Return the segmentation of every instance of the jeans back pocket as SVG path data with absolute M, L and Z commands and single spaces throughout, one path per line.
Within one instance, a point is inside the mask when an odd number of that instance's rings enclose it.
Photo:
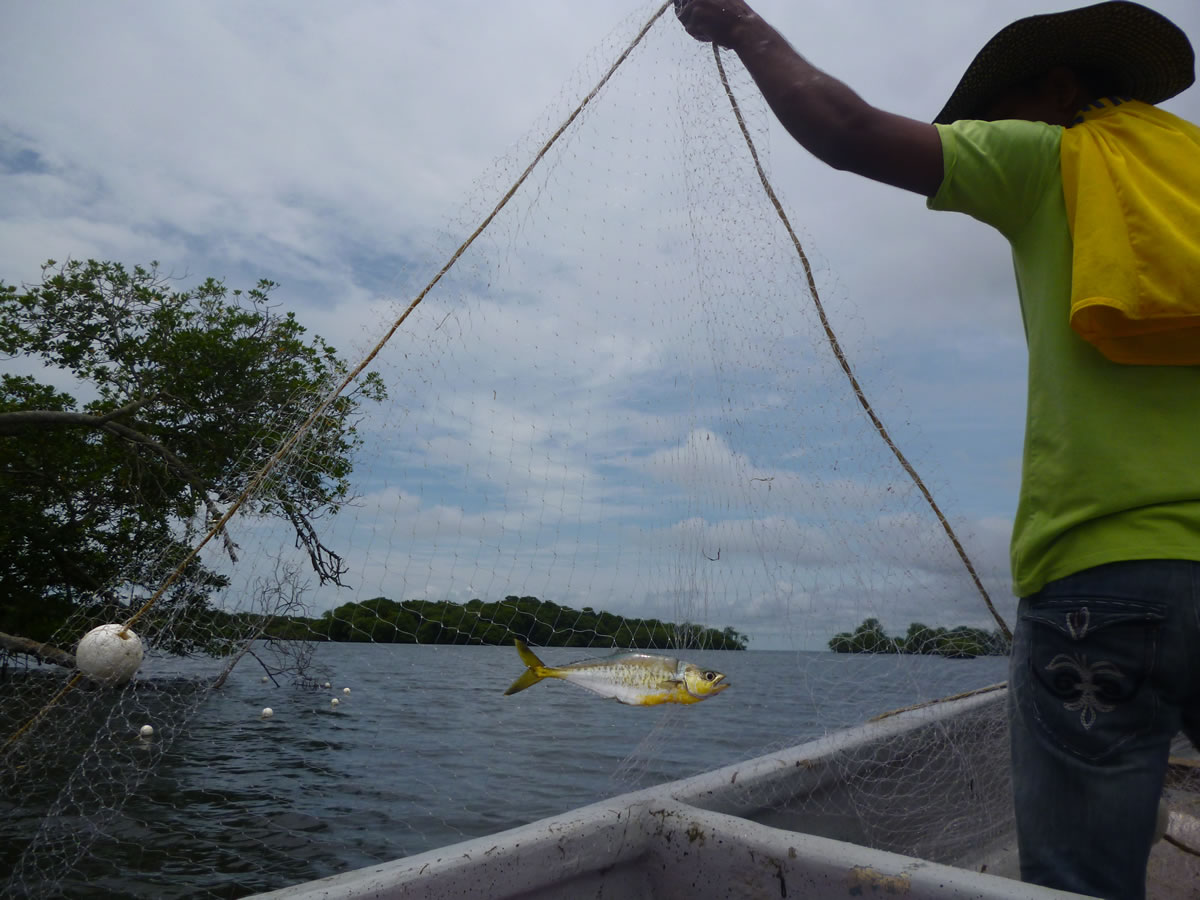
M 1034 599 L 1023 605 L 1021 616 L 1024 634 L 1016 651 L 1027 658 L 1027 664 L 1014 667 L 1014 687 L 1017 697 L 1046 737 L 1075 756 L 1096 761 L 1153 728 L 1159 713 L 1159 700 L 1150 683 L 1157 657 L 1160 627 L 1167 614 L 1166 602 L 1079 595 Z

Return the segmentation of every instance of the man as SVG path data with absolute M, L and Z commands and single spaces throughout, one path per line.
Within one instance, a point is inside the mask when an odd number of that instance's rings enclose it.
M 1171 740 L 1179 730 L 1200 737 L 1200 308 L 1200 129 L 1152 106 L 1191 85 L 1195 60 L 1187 37 L 1163 16 L 1132 2 L 1111 2 L 1015 22 L 996 35 L 976 57 L 933 125 L 874 109 L 841 83 L 812 66 L 742 0 L 676 0 L 677 15 L 691 36 L 736 51 L 783 125 L 797 141 L 829 165 L 925 195 L 931 209 L 963 211 L 1000 230 L 1010 240 L 1029 352 L 1027 415 L 1021 491 L 1012 540 L 1013 587 L 1020 599 L 1010 678 L 1013 777 L 1022 877 L 1047 886 L 1122 900 L 1141 897 Z

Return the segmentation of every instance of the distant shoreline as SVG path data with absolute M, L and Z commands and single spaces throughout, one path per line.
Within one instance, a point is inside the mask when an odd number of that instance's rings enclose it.
M 828 644 L 830 650 L 840 653 L 898 654 L 939 656 L 952 659 L 969 659 L 981 656 L 1007 656 L 1010 651 L 1010 642 L 1001 632 L 963 626 L 948 629 L 943 627 L 931 628 L 921 623 L 911 623 L 904 637 L 887 636 L 878 618 L 868 618 L 852 632 L 843 632 L 834 636 Z
M 408 600 L 399 602 L 382 596 L 359 603 L 344 604 L 317 617 L 279 617 L 264 623 L 248 614 L 225 614 L 229 619 L 218 627 L 261 625 L 264 639 L 351 643 L 474 645 L 509 645 L 516 637 L 538 647 L 572 647 L 606 649 L 677 650 L 703 649 L 746 650 L 750 639 L 731 627 L 720 629 L 689 622 L 675 623 L 647 618 L 631 618 L 586 607 L 578 610 L 534 597 L 509 595 L 502 601 L 485 602 L 477 598 L 462 604 L 445 601 Z

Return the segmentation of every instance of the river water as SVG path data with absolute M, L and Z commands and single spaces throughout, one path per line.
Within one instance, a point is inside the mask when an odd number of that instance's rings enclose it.
M 145 695 L 145 702 L 120 704 L 132 745 L 142 724 L 156 724 L 157 762 L 108 815 L 79 820 L 77 847 L 37 838 L 37 855 L 21 855 L 41 825 L 41 812 L 6 804 L 0 819 L 0 873 L 23 864 L 8 893 L 18 896 L 119 897 L 239 897 L 403 856 L 536 820 L 622 792 L 711 769 L 864 721 L 879 712 L 1004 680 L 1006 660 L 755 651 L 684 653 L 684 658 L 726 673 L 732 687 L 704 703 L 683 707 L 629 708 L 560 682 L 547 682 L 508 698 L 501 693 L 524 668 L 511 647 L 330 644 L 319 647 L 311 672 L 332 689 L 263 683 L 261 670 L 247 657 L 220 691 L 199 690 L 184 664 L 151 660 L 128 691 Z M 588 651 L 554 648 L 539 651 L 551 665 L 588 656 Z M 64 873 L 57 858 L 79 857 Z

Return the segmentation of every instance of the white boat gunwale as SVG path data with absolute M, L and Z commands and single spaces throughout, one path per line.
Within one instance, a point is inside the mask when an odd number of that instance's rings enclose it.
M 1033 886 L 977 869 L 986 863 L 958 860 L 959 866 L 780 825 L 801 826 L 812 818 L 803 801 L 822 794 L 834 805 L 839 791 L 886 782 L 877 775 L 898 759 L 910 759 L 914 746 L 930 760 L 965 731 L 1002 721 L 1005 691 L 1000 690 L 905 711 L 759 757 L 687 778 L 620 795 L 522 826 L 385 863 L 258 895 L 261 900 L 382 900 L 458 898 L 619 898 L 824 897 L 899 895 L 908 897 L 1046 900 L 1078 896 Z M 993 771 L 999 762 L 990 755 L 956 774 L 958 784 L 941 786 L 1003 808 L 981 813 L 997 818 L 993 830 L 1001 844 L 1012 813 L 991 784 L 983 797 L 974 783 L 975 769 Z M 939 815 L 936 798 L 928 798 L 933 815 Z M 1007 782 L 1006 759 L 998 777 Z M 972 847 L 979 855 L 995 848 Z

